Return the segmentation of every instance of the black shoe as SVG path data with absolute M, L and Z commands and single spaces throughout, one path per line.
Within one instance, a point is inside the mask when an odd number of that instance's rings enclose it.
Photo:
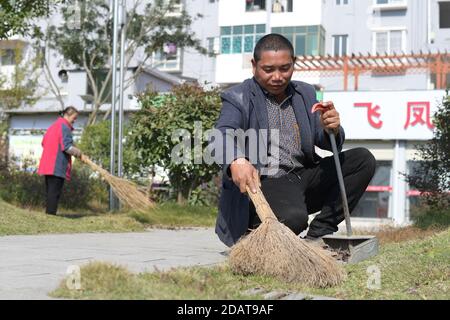
M 307 235 L 306 236 L 301 239 L 303 239 L 307 242 L 316 244 L 322 247 L 323 247 L 327 246 L 323 240 L 322 237 L 314 237 Z

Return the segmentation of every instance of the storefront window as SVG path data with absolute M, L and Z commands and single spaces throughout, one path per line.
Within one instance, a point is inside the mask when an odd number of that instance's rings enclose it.
M 363 196 L 352 214 L 352 217 L 375 218 L 388 218 L 389 204 L 390 197 L 392 190 L 390 184 L 392 165 L 392 161 L 377 161 L 377 166 L 375 174 L 367 189 L 366 193 Z

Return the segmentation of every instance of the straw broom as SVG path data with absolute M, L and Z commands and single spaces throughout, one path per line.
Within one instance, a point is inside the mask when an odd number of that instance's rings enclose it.
M 278 221 L 260 189 L 254 194 L 247 188 L 248 193 L 255 206 L 258 215 L 262 222 L 260 226 L 233 246 L 229 259 L 230 265 L 233 272 L 246 275 L 255 274 L 273 276 L 285 281 L 302 283 L 309 286 L 318 287 L 336 286 L 343 281 L 345 277 L 344 269 L 332 258 L 330 253 L 315 244 L 309 243 L 301 239 L 286 226 Z
M 141 211 L 149 209 L 155 206 L 154 205 L 153 202 L 144 194 L 138 190 L 137 185 L 125 179 L 114 176 L 104 169 L 90 160 L 87 156 L 83 155 L 81 161 L 88 165 L 92 170 L 98 172 L 103 179 L 110 185 L 113 190 L 115 195 L 119 198 L 122 203 L 126 205 L 135 210 Z

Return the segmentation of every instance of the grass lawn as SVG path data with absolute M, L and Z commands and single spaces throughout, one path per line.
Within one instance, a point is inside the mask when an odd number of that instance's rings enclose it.
M 173 228 L 180 227 L 210 227 L 214 226 L 217 215 L 217 208 L 190 206 L 182 206 L 172 203 L 167 203 L 157 207 L 151 211 L 143 213 L 139 212 L 131 213 L 129 215 L 141 223 L 155 227 Z
M 450 299 L 450 228 L 418 239 L 392 242 L 394 238 L 391 233 L 386 239 L 377 257 L 359 264 L 346 267 L 348 278 L 343 284 L 335 288 L 313 289 L 290 283 L 284 283 L 268 277 L 256 276 L 245 277 L 233 274 L 226 265 L 209 268 L 183 268 L 165 272 L 133 274 L 121 267 L 97 262 L 86 265 L 81 270 L 81 290 L 75 291 L 66 289 L 65 280 L 51 295 L 59 298 L 92 299 L 254 299 L 261 299 L 262 295 L 248 296 L 245 292 L 250 289 L 261 288 L 267 291 L 298 292 L 335 297 L 342 299 Z M 367 283 L 369 275 L 367 271 L 370 266 L 374 266 L 381 271 L 381 288 L 377 290 L 368 290 Z
M 23 235 L 57 233 L 80 233 L 103 232 L 138 232 L 150 227 L 198 227 L 213 226 L 214 224 L 216 213 L 215 209 L 207 208 L 181 207 L 174 204 L 164 205 L 146 213 L 121 212 L 112 214 L 99 212 L 85 212 L 87 211 L 74 212 L 63 210 L 56 216 L 46 215 L 43 210 L 23 209 L 12 205 L 0 200 L 0 236 L 5 235 Z

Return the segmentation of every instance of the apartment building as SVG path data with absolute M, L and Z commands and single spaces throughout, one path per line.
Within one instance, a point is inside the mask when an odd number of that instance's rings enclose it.
M 273 1 L 259 0 L 253 1 L 241 0 L 225 0 L 219 2 L 219 14 L 218 21 L 220 28 L 220 51 L 216 63 L 216 82 L 225 86 L 240 82 L 252 76 L 251 67 L 251 62 L 254 45 L 264 35 L 271 32 L 281 33 L 290 39 L 294 46 L 296 55 L 308 54 L 313 55 L 325 54 L 325 32 L 322 22 L 323 1 L 297 0 L 281 0 Z M 313 83 L 319 80 L 313 78 Z
M 265 34 L 272 32 L 279 33 L 285 36 L 293 43 L 296 55 L 336 55 L 340 56 L 355 54 L 396 54 L 425 51 L 444 51 L 450 48 L 450 1 L 426 0 L 257 0 L 224 0 L 219 3 L 218 22 L 220 29 L 220 48 L 216 63 L 216 82 L 225 86 L 239 82 L 251 76 L 251 56 L 255 42 Z M 432 74 L 412 74 L 389 77 L 390 88 L 412 90 L 433 89 L 436 85 Z M 369 76 L 362 76 L 360 90 L 386 90 L 386 80 L 381 78 Z M 341 81 L 318 76 L 305 79 L 312 83 L 319 84 L 329 90 L 342 90 Z

